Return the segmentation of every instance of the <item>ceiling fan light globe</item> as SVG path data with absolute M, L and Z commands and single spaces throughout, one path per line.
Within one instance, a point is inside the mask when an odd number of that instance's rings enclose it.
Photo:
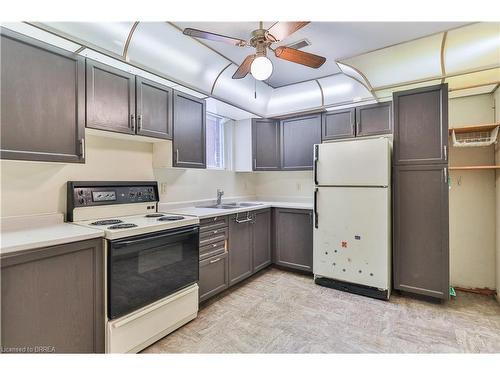
M 271 75 L 273 71 L 273 65 L 270 59 L 265 56 L 259 56 L 254 59 L 251 65 L 251 69 L 250 70 L 253 77 L 258 80 L 262 81 L 268 79 Z

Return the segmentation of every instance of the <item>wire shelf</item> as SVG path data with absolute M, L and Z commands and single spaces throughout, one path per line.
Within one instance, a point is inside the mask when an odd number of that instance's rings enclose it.
M 458 133 L 453 130 L 452 134 L 453 146 L 458 147 L 482 147 L 489 146 L 493 144 L 497 143 L 498 132 L 499 130 L 499 126 L 497 126 L 490 131 L 476 131 L 464 133 Z

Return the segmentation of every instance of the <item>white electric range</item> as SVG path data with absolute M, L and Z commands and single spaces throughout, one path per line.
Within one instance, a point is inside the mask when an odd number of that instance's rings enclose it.
M 68 220 L 76 224 L 92 228 L 99 228 L 104 231 L 105 245 L 105 275 L 106 352 L 138 352 L 197 316 L 198 304 L 199 250 L 199 221 L 197 217 L 157 212 L 159 198 L 156 182 L 145 181 L 133 182 L 68 182 Z

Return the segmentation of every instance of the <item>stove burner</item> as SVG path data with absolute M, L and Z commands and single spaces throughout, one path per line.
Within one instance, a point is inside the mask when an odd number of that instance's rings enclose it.
M 91 225 L 109 225 L 122 223 L 124 221 L 117 219 L 109 219 L 105 220 L 101 220 L 91 223 Z
M 150 218 L 163 217 L 164 215 L 165 214 L 157 213 L 151 213 L 153 214 L 149 214 L 145 215 L 146 218 Z
M 107 228 L 109 229 L 123 229 L 137 227 L 137 225 L 132 223 L 124 223 L 122 224 L 113 225 L 109 227 Z
M 183 216 L 165 216 L 160 218 L 159 217 L 158 221 L 173 221 L 185 219 L 184 218 Z

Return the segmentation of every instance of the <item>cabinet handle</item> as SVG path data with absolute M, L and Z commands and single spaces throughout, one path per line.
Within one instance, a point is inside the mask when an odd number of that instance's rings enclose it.
M 314 171 L 314 181 L 315 185 L 318 185 L 317 170 L 317 165 L 319 157 L 319 145 L 315 145 L 314 158 L 314 167 L 313 165 Z
M 218 230 L 214 230 L 213 233 L 213 234 L 217 234 L 218 232 Z
M 358 119 L 356 122 L 356 130 L 355 128 L 356 132 L 356 134 L 357 136 L 360 132 L 360 123 Z
M 137 115 L 137 130 L 140 131 L 141 131 L 142 125 L 142 115 L 138 114 L 140 115 Z
M 215 263 L 221 260 L 223 258 L 216 258 L 218 259 L 210 260 L 209 263 L 211 264 Z
M 85 160 L 85 138 L 81 138 L 83 139 L 80 139 L 81 151 L 81 159 Z
M 212 246 L 214 249 L 217 245 L 218 244 L 212 244 Z
M 447 149 L 447 145 L 443 145 L 443 150 L 444 160 L 446 161 L 448 160 Z
M 256 168 L 256 158 L 254 158 L 253 161 L 253 170 L 256 170 L 257 166 Z
M 251 216 L 249 216 L 249 212 L 247 212 L 247 218 L 243 220 L 239 220 L 238 218 L 238 214 L 236 214 L 234 221 L 239 224 L 248 223 L 246 222 L 251 222 L 253 220 Z
M 179 151 L 180 150 L 176 149 L 176 164 L 178 164 L 179 160 Z
M 136 115 L 132 114 L 130 116 L 130 126 L 132 130 L 135 130 L 135 116 Z
M 447 184 L 448 182 L 448 174 L 446 166 L 444 169 L 443 167 L 444 183 Z

